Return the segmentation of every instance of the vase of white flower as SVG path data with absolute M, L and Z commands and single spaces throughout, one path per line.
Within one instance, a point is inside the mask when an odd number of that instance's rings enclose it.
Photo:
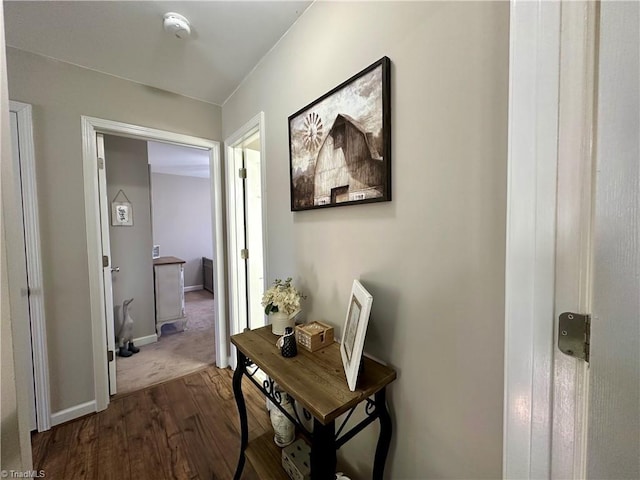
M 275 312 L 268 315 L 271 322 L 272 328 L 272 333 L 279 335 L 284 334 L 286 327 L 293 326 L 291 325 L 296 323 L 294 319 L 290 319 L 288 315 L 282 312 Z
M 287 326 L 294 328 L 295 324 L 295 317 L 300 311 L 300 299 L 305 298 L 291 283 L 293 278 L 288 278 L 284 281 L 277 278 L 271 287 L 264 293 L 261 306 L 265 307 L 265 314 L 270 317 L 272 326 L 272 333 L 279 335 L 283 335 Z

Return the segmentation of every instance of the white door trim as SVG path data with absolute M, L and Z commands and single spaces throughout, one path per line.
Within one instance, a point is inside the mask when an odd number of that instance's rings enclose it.
M 557 316 L 562 310 L 582 311 L 588 303 L 591 196 L 591 145 L 593 104 L 596 6 L 589 2 L 556 2 L 511 0 L 507 224 L 505 309 L 505 380 L 503 458 L 503 478 L 583 478 L 584 455 L 586 367 L 557 353 Z
M 222 171 L 219 142 L 182 134 L 92 117 L 81 116 L 84 188 L 90 297 L 92 328 L 93 358 L 96 411 L 104 410 L 109 404 L 109 391 L 107 365 L 107 347 L 105 325 L 105 314 L 103 292 L 99 198 L 97 168 L 96 133 L 103 133 L 147 140 L 153 140 L 202 148 L 210 151 L 210 167 L 212 187 L 212 204 L 213 226 L 215 242 L 214 275 L 214 285 L 216 314 L 215 319 L 216 363 L 219 368 L 227 367 L 226 298 L 224 260 L 224 246 L 222 197 Z
M 33 132 L 32 109 L 31 105 L 19 102 L 10 101 L 10 111 L 16 113 L 18 122 L 21 184 L 22 184 L 23 207 L 25 238 L 25 250 L 27 265 L 28 284 L 31 291 L 29 298 L 29 313 L 31 325 L 31 342 L 33 354 L 33 377 L 35 392 L 37 428 L 39 432 L 51 429 L 50 389 L 44 294 L 40 238 L 38 202 Z
M 503 457 L 503 478 L 549 478 L 551 443 L 551 398 L 553 349 L 555 253 L 555 233 L 559 65 L 560 41 L 560 2 L 511 0 L 510 26 L 507 223 L 505 306 L 505 374 Z
M 240 252 L 238 246 L 238 233 L 244 228 L 239 224 L 238 217 L 242 201 L 242 193 L 236 188 L 238 171 L 235 161 L 234 149 L 245 140 L 258 131 L 260 136 L 260 144 L 262 188 L 263 248 L 267 252 L 266 219 L 266 191 L 265 180 L 266 176 L 265 145 L 265 127 L 264 112 L 260 112 L 253 117 L 224 141 L 225 153 L 226 186 L 227 194 L 227 222 L 228 244 L 229 280 L 230 289 L 229 294 L 230 302 L 229 307 L 230 329 L 229 335 L 240 333 L 245 327 L 240 320 L 241 314 L 245 309 L 241 307 L 239 300 L 242 289 L 239 285 L 244 281 L 244 275 L 239 269 Z M 265 254 L 264 259 L 264 278 L 266 283 L 268 276 L 267 259 Z M 235 369 L 235 355 L 230 355 L 229 364 Z M 230 353 L 234 352 L 232 347 Z

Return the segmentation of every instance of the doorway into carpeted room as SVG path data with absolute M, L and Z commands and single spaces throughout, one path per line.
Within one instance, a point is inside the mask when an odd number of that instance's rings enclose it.
M 214 295 L 204 289 L 185 293 L 185 306 L 187 321 L 184 332 L 176 331 L 172 325 L 164 325 L 161 336 L 156 343 L 141 346 L 139 353 L 127 358 L 116 357 L 117 379 L 117 394 L 128 393 L 200 370 L 215 363 L 214 314 Z

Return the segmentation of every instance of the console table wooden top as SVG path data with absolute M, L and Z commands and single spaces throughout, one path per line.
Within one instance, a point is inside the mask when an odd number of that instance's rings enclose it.
M 292 358 L 284 358 L 275 344 L 279 337 L 271 333 L 271 325 L 248 331 L 231 336 L 231 342 L 247 357 L 297 400 L 317 419 L 323 424 L 327 424 L 382 389 L 396 378 L 396 371 L 368 357 L 362 359 L 363 367 L 358 379 L 357 389 L 353 392 L 349 390 L 343 367 L 338 342 L 314 352 L 309 352 L 301 348 L 298 349 L 298 355 Z
M 179 264 L 183 264 L 187 262 L 179 258 L 172 256 L 163 256 L 165 257 L 160 257 L 153 259 L 153 264 L 156 265 Z

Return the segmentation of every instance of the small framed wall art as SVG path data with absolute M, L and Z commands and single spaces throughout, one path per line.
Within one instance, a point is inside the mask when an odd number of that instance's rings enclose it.
M 391 148 L 390 61 L 387 56 L 379 60 L 289 117 L 291 211 L 295 211 L 391 200 Z
M 357 383 L 357 379 L 361 360 L 369 317 L 373 299 L 372 295 L 366 290 L 358 280 L 354 280 L 345 322 L 342 332 L 342 341 L 340 345 L 340 349 L 342 361 L 348 385 L 351 391 L 355 391 Z
M 111 203 L 111 226 L 133 226 L 133 213 L 132 206 L 127 197 L 121 189 L 119 191 L 114 199 Z

